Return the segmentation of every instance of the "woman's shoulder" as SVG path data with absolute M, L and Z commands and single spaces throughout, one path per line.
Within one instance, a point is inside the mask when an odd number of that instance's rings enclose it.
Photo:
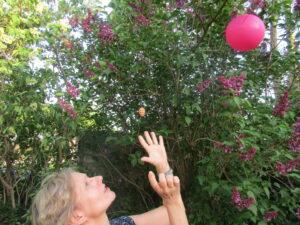
M 135 225 L 134 221 L 131 217 L 125 216 L 120 217 L 115 219 L 110 220 L 110 225 Z

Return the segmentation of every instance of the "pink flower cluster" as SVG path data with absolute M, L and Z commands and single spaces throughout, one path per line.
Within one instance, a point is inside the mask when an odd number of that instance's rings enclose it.
M 85 68 L 84 73 L 87 77 L 94 77 L 96 74 L 87 69 L 86 70 Z
M 136 12 L 140 13 L 143 12 L 143 7 L 135 5 L 136 4 L 129 3 L 128 5 Z
M 297 210 L 296 215 L 299 220 L 300 218 L 300 208 L 297 208 Z
M 118 72 L 118 68 L 115 66 L 110 62 L 106 62 L 106 64 L 109 68 L 110 70 L 114 72 Z
M 243 145 L 240 140 L 241 139 L 245 138 L 245 134 L 239 134 L 236 139 L 236 141 L 239 147 L 239 149 L 243 149 L 244 146 Z
M 87 10 L 88 15 L 87 18 L 89 21 L 90 24 L 93 20 L 94 22 L 96 18 L 96 16 L 93 16 L 92 13 L 91 9 L 89 7 Z
M 288 141 L 288 149 L 295 152 L 299 152 L 300 150 L 300 118 L 297 118 L 297 122 L 294 127 L 293 137 L 291 137 Z
M 90 28 L 91 23 L 94 19 L 92 15 L 91 9 L 87 9 L 87 11 L 88 15 L 86 19 L 83 18 L 81 22 L 82 22 L 82 27 L 85 32 L 90 33 L 92 31 L 91 26 Z
M 102 42 L 104 42 L 108 44 L 109 44 L 114 37 L 114 33 L 110 25 L 106 24 L 103 22 L 101 22 L 99 26 L 100 26 L 100 31 L 97 36 L 101 38 Z
M 175 0 L 175 7 L 183 7 L 187 2 L 187 0 Z
M 245 208 L 249 209 L 250 207 L 254 202 L 255 201 L 254 198 L 251 197 L 243 200 L 240 198 L 240 194 L 237 188 L 238 187 L 233 187 L 232 192 L 231 203 L 232 205 L 236 205 L 239 211 L 241 211 L 245 209 Z
M 80 91 L 74 86 L 69 82 L 68 82 L 65 84 L 69 87 L 66 89 L 69 94 L 74 98 L 76 98 L 80 93 Z
M 64 45 L 67 49 L 72 50 L 74 49 L 74 44 L 72 42 L 65 38 L 61 38 L 61 42 L 62 40 Z
M 95 65 L 96 67 L 100 69 L 101 67 L 100 63 L 97 61 L 96 60 Z
M 90 33 L 92 31 L 90 26 L 90 22 L 87 17 L 87 19 L 85 19 L 83 17 L 82 22 L 82 28 L 85 32 Z
M 291 137 L 288 141 L 288 149 L 295 152 L 299 152 L 300 150 L 300 133 L 297 133 L 297 136 Z
M 231 89 L 234 90 L 236 95 L 239 96 L 241 90 L 244 85 L 244 81 L 246 76 L 246 74 L 240 74 L 240 76 L 238 77 L 231 77 L 228 79 L 227 79 L 223 76 L 218 76 L 217 78 L 225 90 Z
M 139 25 L 144 26 L 148 26 L 151 22 L 151 20 L 147 18 L 142 14 L 139 15 L 134 18 L 134 19 Z
M 198 84 L 197 91 L 200 92 L 204 91 L 209 85 L 212 81 L 212 80 L 213 79 L 209 78 L 207 79 L 203 82 Z
M 275 107 L 273 112 L 274 116 L 279 116 L 283 117 L 284 116 L 287 109 L 288 99 L 289 94 L 287 90 L 283 92 L 285 93 L 284 94 L 277 105 Z
M 73 18 L 69 18 L 69 24 L 73 27 L 77 27 L 79 24 L 78 15 L 75 15 Z
M 238 13 L 238 10 L 234 10 L 231 14 L 231 20 L 237 17 Z
M 61 99 L 58 99 L 58 101 L 60 105 L 61 108 L 67 112 L 68 112 L 69 116 L 73 119 L 76 119 L 77 117 L 76 111 L 75 113 L 73 106 L 72 108 L 72 106 L 68 106 L 66 102 Z
M 256 7 L 264 8 L 265 6 L 265 1 L 263 0 L 250 0 L 251 2 L 251 6 L 250 7 L 254 9 Z
M 256 153 L 256 148 L 250 148 L 247 153 L 241 154 L 239 157 L 239 159 L 246 161 L 248 160 L 252 160 L 253 157 Z
M 295 3 L 294 7 L 294 11 L 300 10 L 300 0 L 296 0 Z
M 144 7 L 142 6 L 138 6 L 134 4 L 130 3 L 128 4 L 135 12 L 140 13 L 144 13 L 144 14 L 146 13 L 144 9 L 146 7 L 149 8 L 149 16 L 153 16 L 155 13 L 155 7 L 154 9 L 153 4 L 149 1 L 143 1 L 141 2 L 143 5 L 147 5 Z M 143 4 L 142 2 L 146 3 L 147 4 Z
M 291 171 L 293 170 L 297 167 L 300 162 L 300 158 L 296 158 L 290 161 L 286 164 L 281 163 L 277 163 L 276 171 L 280 174 L 282 175 L 286 175 L 286 173 Z
M 250 0 L 251 4 L 247 9 L 247 13 L 250 14 L 255 14 L 254 11 L 257 7 L 262 8 L 266 7 L 265 6 L 265 4 L 264 0 Z
M 233 149 L 235 148 L 233 148 L 229 146 L 227 146 L 221 143 L 222 142 L 217 142 L 213 145 L 216 147 L 222 150 L 226 153 L 230 153 L 235 150 Z
M 269 222 L 274 219 L 278 216 L 278 212 L 274 211 L 270 211 L 266 213 L 263 220 L 266 222 Z

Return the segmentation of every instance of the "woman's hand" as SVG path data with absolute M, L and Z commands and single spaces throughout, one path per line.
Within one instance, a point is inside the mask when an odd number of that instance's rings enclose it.
M 159 195 L 163 200 L 163 204 L 164 206 L 167 210 L 169 219 L 169 224 L 172 225 L 188 225 L 188 221 L 187 216 L 185 211 L 185 207 L 181 196 L 180 189 L 180 181 L 178 177 L 176 176 L 163 174 L 163 173 L 159 174 L 159 181 L 158 183 L 156 179 L 154 173 L 150 171 L 148 175 L 148 178 L 150 183 L 152 187 Z
M 153 172 L 151 170 L 148 175 L 149 182 L 152 187 L 163 200 L 163 202 L 166 207 L 169 205 L 182 204 L 182 200 L 180 190 L 180 181 L 178 177 L 176 176 L 170 175 L 166 175 L 162 173 L 159 174 L 159 182 L 157 181 L 155 176 Z
M 159 136 L 159 140 L 158 142 L 155 132 L 150 132 L 151 136 L 150 136 L 148 131 L 144 132 L 145 139 L 144 140 L 143 136 L 138 136 L 139 141 L 142 146 L 148 154 L 148 158 L 147 156 L 141 158 L 141 161 L 149 163 L 155 166 L 158 173 L 163 173 L 167 172 L 170 168 L 168 162 L 168 160 L 162 136 Z

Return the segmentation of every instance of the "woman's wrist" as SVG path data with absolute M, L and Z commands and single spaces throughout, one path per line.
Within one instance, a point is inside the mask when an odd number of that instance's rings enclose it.
M 160 166 L 157 166 L 156 169 L 158 174 L 163 173 L 165 173 L 171 169 L 168 163 L 165 164 Z
M 185 208 L 183 201 L 181 197 L 181 194 L 180 196 L 170 199 L 163 199 L 163 205 L 167 208 Z

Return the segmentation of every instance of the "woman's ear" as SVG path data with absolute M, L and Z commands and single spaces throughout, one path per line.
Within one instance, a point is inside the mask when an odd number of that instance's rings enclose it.
M 86 221 L 87 223 L 87 218 L 83 212 L 79 210 L 74 210 L 71 215 L 71 216 L 70 220 L 69 225 L 81 225 L 85 223 Z

